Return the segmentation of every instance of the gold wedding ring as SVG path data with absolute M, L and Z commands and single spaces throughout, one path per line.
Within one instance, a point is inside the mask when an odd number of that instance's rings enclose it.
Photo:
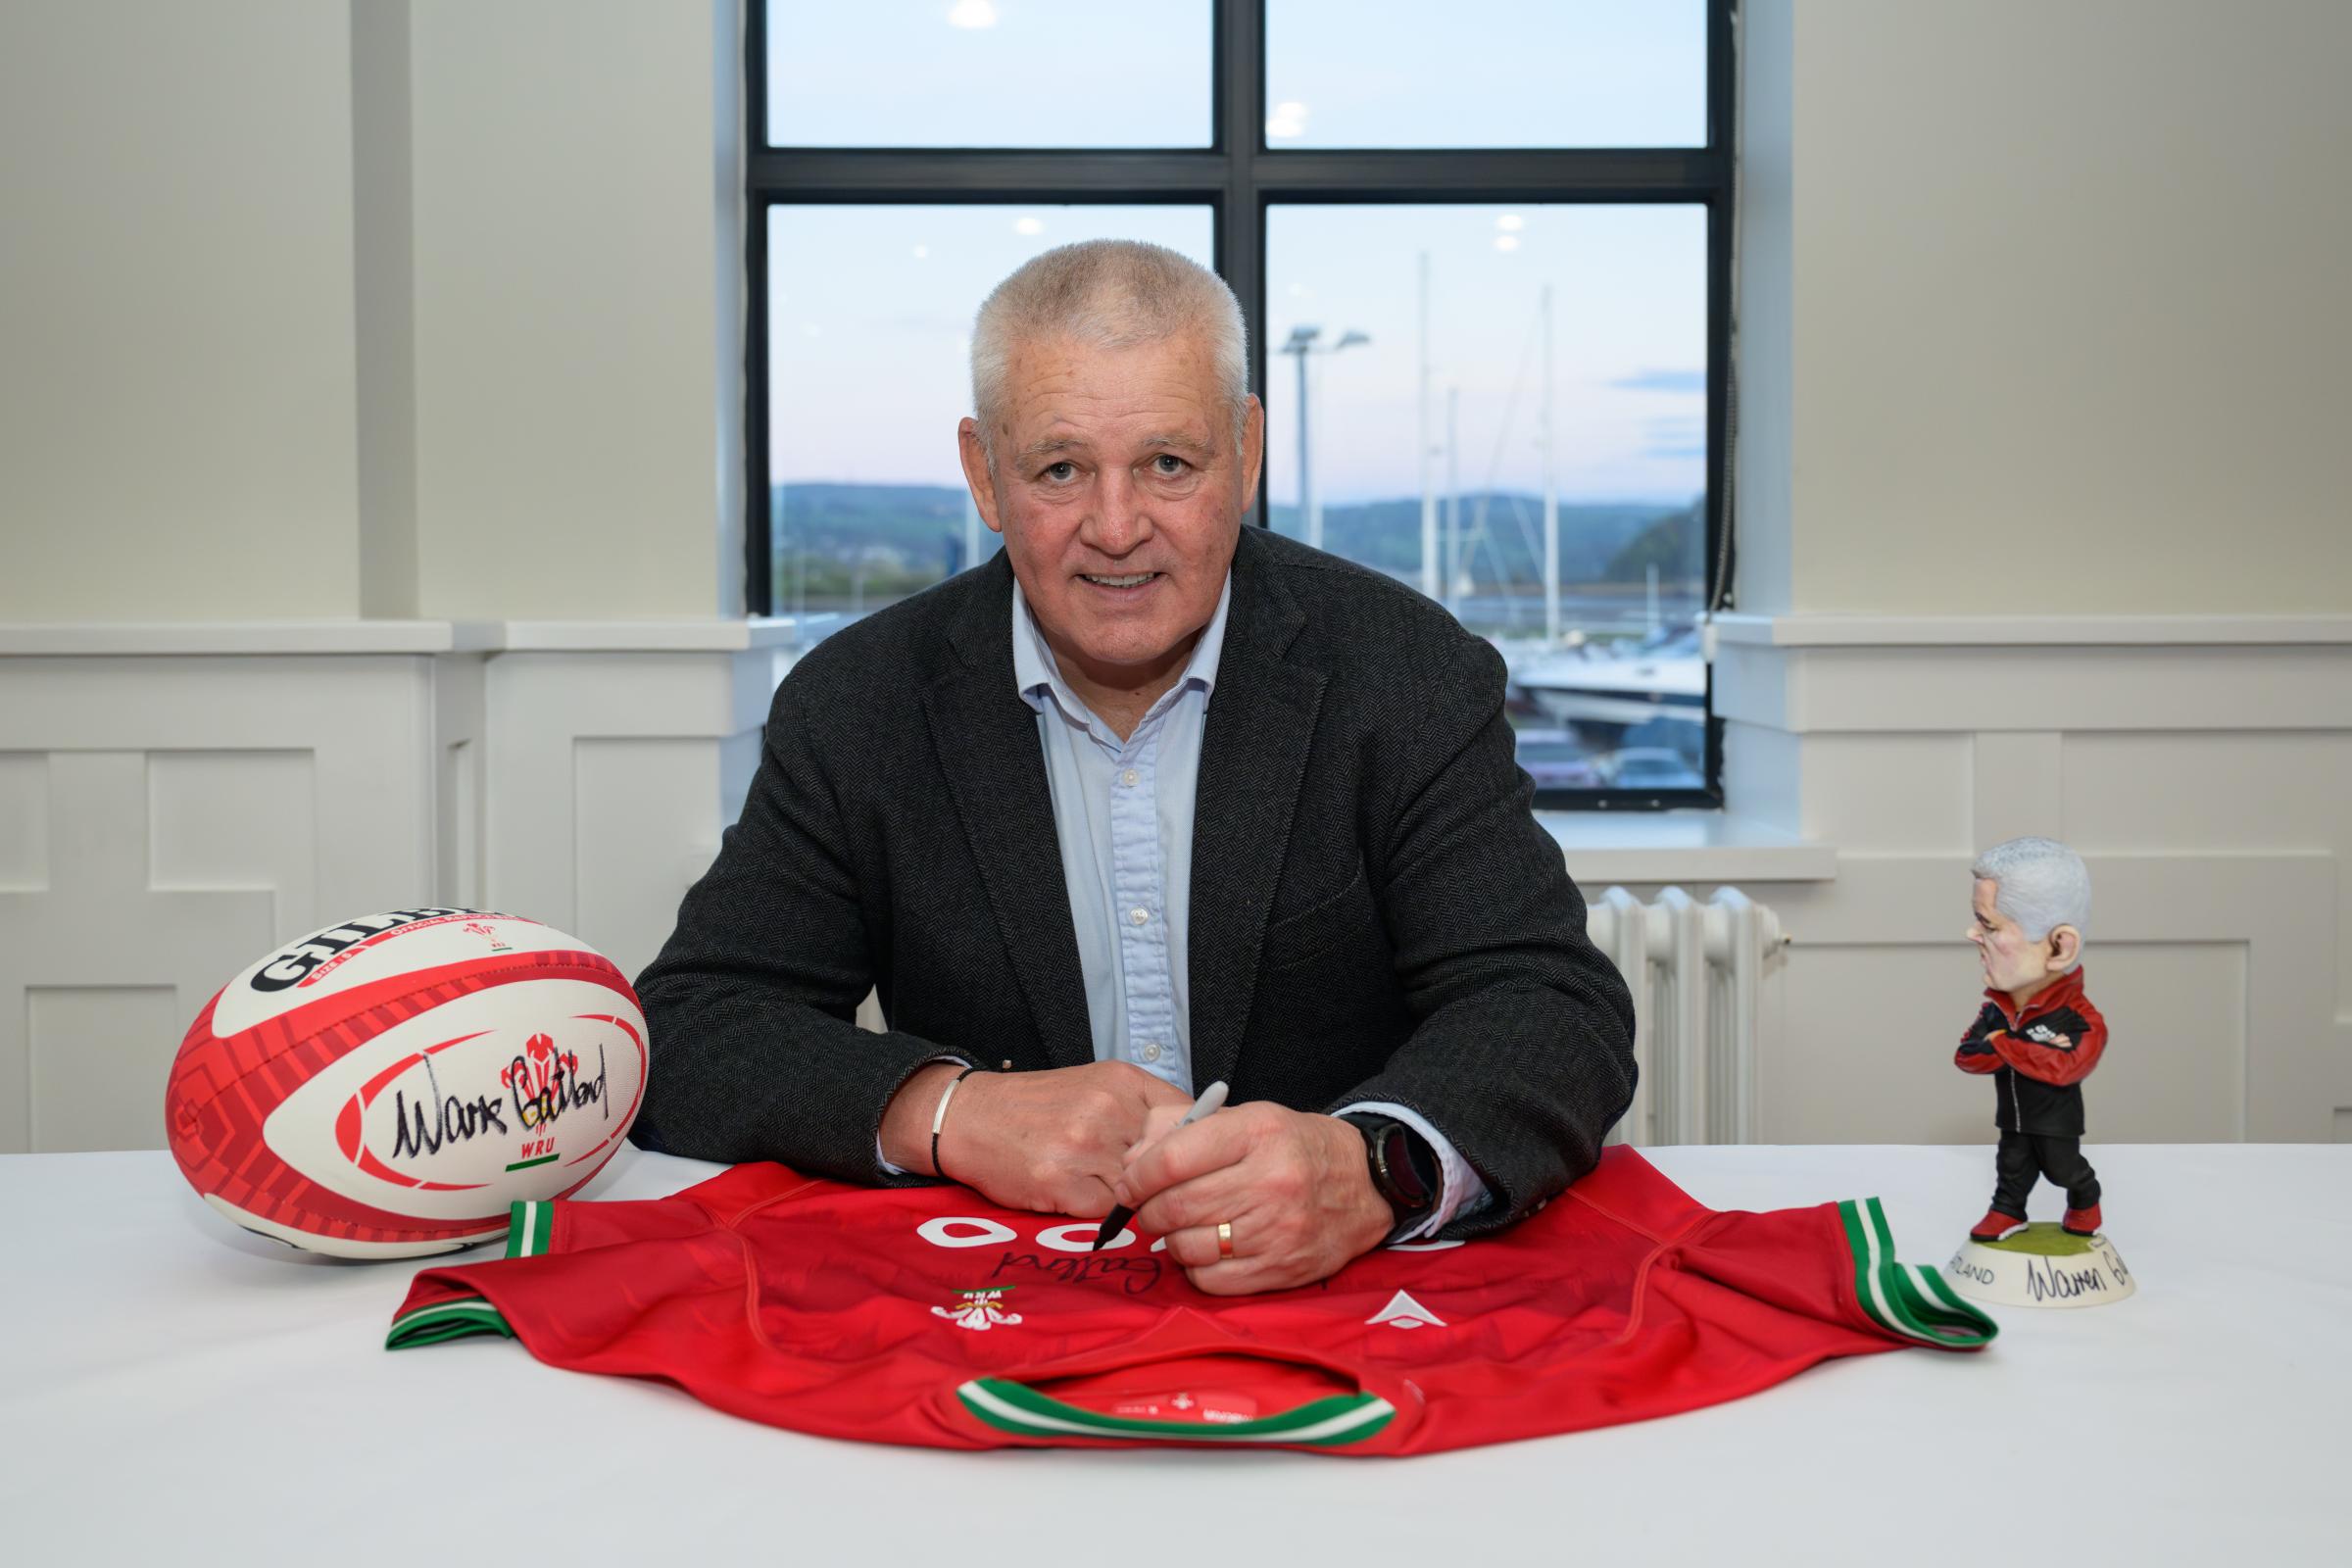
M 1231 1259 L 1235 1254 L 1232 1236 L 1232 1227 L 1230 1222 L 1221 1222 L 1216 1227 L 1220 1259 Z

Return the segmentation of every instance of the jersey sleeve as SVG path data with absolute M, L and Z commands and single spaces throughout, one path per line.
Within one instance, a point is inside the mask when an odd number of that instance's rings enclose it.
M 2022 1032 L 1996 1031 L 1986 1039 L 1999 1060 L 2034 1080 L 2061 1088 L 2078 1083 L 2094 1069 L 2104 1050 L 2108 1030 L 2095 1010 L 2086 1007 L 2060 1007 L 2025 1025 Z
M 1999 1054 L 1988 1042 L 1988 1038 L 2003 1021 L 1996 1007 L 1988 1001 L 1980 1010 L 1959 1045 L 1954 1057 L 1955 1065 L 1965 1072 L 1983 1074 L 1993 1072 L 2002 1064 Z
M 399 1349 L 482 1334 L 521 1339 L 539 1354 L 538 1336 L 588 1343 L 618 1334 L 641 1303 L 667 1295 L 698 1295 L 713 1261 L 723 1271 L 734 1267 L 740 1251 L 725 1231 L 735 1216 L 814 1184 L 782 1165 L 761 1162 L 738 1166 L 666 1199 L 625 1201 L 524 1201 L 514 1203 L 504 1261 L 427 1268 L 416 1275 L 387 1336 L 386 1348 Z M 584 1267 L 595 1274 L 599 1288 L 581 1291 L 569 1284 Z M 614 1293 L 608 1283 L 618 1277 L 631 1281 L 632 1290 Z M 614 1251 L 632 1250 L 636 1258 L 615 1260 Z
M 1874 1198 L 1799 1209 L 1726 1213 L 1682 1250 L 1678 1269 L 1734 1291 L 1791 1319 L 1842 1324 L 1889 1342 L 1953 1350 L 1979 1350 L 1998 1334 L 1993 1320 L 1959 1297 L 1935 1268 L 1900 1262 L 1882 1204 Z

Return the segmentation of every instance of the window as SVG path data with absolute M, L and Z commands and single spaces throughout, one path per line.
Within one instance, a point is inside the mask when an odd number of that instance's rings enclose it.
M 1240 297 L 1250 330 L 1252 385 L 1268 406 L 1266 479 L 1252 518 L 1429 592 L 1505 655 L 1520 757 L 1547 807 L 1648 807 L 1719 803 L 1720 748 L 1695 623 L 1729 564 L 1720 516 L 1732 213 L 1732 0 L 1505 0 L 1440 8 L 1415 0 L 1206 0 L 1129 8 L 1086 0 L 761 0 L 749 18 L 748 122 L 761 132 L 749 164 L 751 522 L 748 600 L 756 612 L 796 614 L 812 637 L 980 562 L 998 546 L 964 494 L 953 431 L 968 401 L 967 335 L 982 296 L 1029 255 L 1103 234 L 1152 239 L 1215 267 Z

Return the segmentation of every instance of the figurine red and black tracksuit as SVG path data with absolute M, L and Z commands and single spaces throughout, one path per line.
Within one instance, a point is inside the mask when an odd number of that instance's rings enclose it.
M 1985 1002 L 1958 1048 L 1954 1063 L 1966 1072 L 1993 1074 L 2000 1135 L 1996 1158 L 1997 1182 L 1990 1212 L 1970 1234 L 1977 1241 L 1996 1240 L 2025 1226 L 2028 1197 L 2038 1174 L 2067 1191 L 2066 1232 L 2088 1236 L 2099 1229 L 2100 1185 L 2081 1150 L 2085 1117 L 2080 1083 L 2096 1067 L 2108 1040 L 2105 1020 L 2083 994 L 2082 971 L 2079 965 L 2031 997 L 2021 1010 L 2006 992 L 1987 988 Z

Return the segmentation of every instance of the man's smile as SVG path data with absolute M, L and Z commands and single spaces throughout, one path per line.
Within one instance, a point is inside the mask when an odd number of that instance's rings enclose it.
M 1163 574 L 1155 571 L 1115 575 L 1080 573 L 1082 580 L 1099 589 L 1117 595 L 1132 595 L 1140 592 L 1160 579 Z

